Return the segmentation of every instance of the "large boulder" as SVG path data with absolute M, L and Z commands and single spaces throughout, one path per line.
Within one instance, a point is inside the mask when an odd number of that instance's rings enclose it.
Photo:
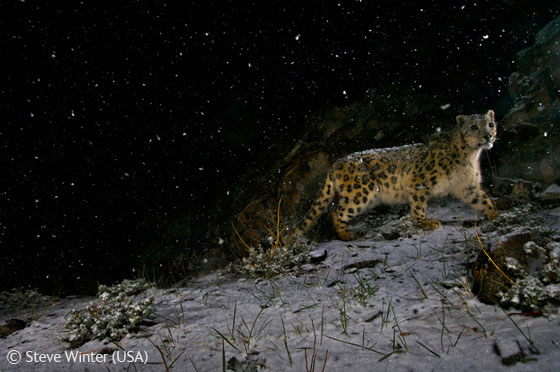
M 545 186 L 557 181 L 560 177 L 560 101 L 560 16 L 548 24 L 536 34 L 534 45 L 517 53 L 518 70 L 509 77 L 509 93 L 513 100 L 514 105 L 505 116 L 501 124 L 502 132 L 500 136 L 502 140 L 501 151 L 497 155 L 498 174 L 502 177 L 519 178 L 541 182 Z

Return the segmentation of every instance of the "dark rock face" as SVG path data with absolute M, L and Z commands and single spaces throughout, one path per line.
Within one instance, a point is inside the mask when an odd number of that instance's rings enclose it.
M 502 120 L 502 141 L 504 148 L 497 154 L 498 160 L 498 173 L 501 177 L 520 178 L 541 182 L 546 186 L 554 182 L 560 178 L 560 110 L 560 24 L 560 17 L 555 19 L 538 32 L 535 38 L 535 44 L 531 47 L 517 53 L 518 71 L 512 74 L 509 79 L 509 92 L 515 104 Z

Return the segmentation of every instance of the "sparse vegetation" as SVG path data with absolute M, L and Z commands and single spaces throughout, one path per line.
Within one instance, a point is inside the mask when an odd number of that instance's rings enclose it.
M 232 224 L 233 229 L 239 240 L 246 249 L 245 255 L 240 262 L 234 263 L 228 266 L 230 270 L 244 273 L 254 277 L 262 277 L 269 278 L 289 272 L 295 268 L 298 268 L 309 261 L 309 253 L 311 250 L 311 246 L 304 238 L 296 236 L 282 236 L 281 232 L 286 230 L 281 227 L 280 219 L 281 217 L 280 210 L 282 198 L 280 198 L 277 206 L 275 226 L 275 231 L 267 229 L 269 236 L 263 241 L 255 247 L 249 245 L 241 236 Z
M 248 256 L 243 258 L 240 264 L 231 266 L 236 270 L 240 271 L 250 276 L 270 278 L 280 274 L 285 274 L 299 267 L 304 264 L 309 262 L 309 253 L 312 247 L 303 242 L 300 244 L 294 244 L 287 246 L 283 246 L 277 247 L 272 254 L 271 249 L 260 246 L 250 249 Z
M 317 342 L 317 336 L 315 327 L 313 319 L 311 319 L 313 334 L 313 346 L 311 352 L 311 356 L 308 364 L 307 348 L 304 349 L 306 372 L 314 372 L 315 370 L 317 355 L 317 348 L 316 350 Z M 328 350 L 326 350 L 325 353 L 323 365 L 321 371 L 324 372 L 325 370 L 328 359 Z
M 543 218 L 534 212 L 536 211 L 536 207 L 529 203 L 528 203 L 515 207 L 510 210 L 502 211 L 498 217 L 491 223 L 485 224 L 481 229 L 483 233 L 497 232 L 500 235 L 504 235 L 511 232 L 515 229 L 521 227 L 529 228 L 535 232 L 540 232 L 545 233 L 549 231 L 543 226 Z
M 91 301 L 85 308 L 78 310 L 73 309 L 66 316 L 67 321 L 65 328 L 67 333 L 64 339 L 73 348 L 77 347 L 88 341 L 96 339 L 108 339 L 112 341 L 117 341 L 138 329 L 142 320 L 152 315 L 155 311 L 154 298 L 150 296 L 134 297 L 153 286 L 146 281 L 142 280 L 125 280 L 121 283 L 113 286 L 98 285 L 98 301 Z
M 560 277 L 559 273 L 560 247 L 560 243 L 555 242 L 551 242 L 548 248 L 539 247 L 535 242 L 531 241 L 524 244 L 524 252 L 534 259 L 542 259 L 543 263 L 541 269 L 531 272 L 527 265 L 521 265 L 514 257 L 506 257 L 506 262 L 509 262 L 508 269 L 516 274 L 517 278 L 515 285 L 504 291 L 500 291 L 497 295 L 501 304 L 505 306 L 509 305 L 529 311 L 533 311 L 542 309 L 548 312 L 558 312 L 556 304 L 560 303 Z
M 507 284 L 502 294 L 534 303 L 520 311 L 507 309 L 513 302 L 479 303 L 479 293 L 471 288 L 465 266 L 465 246 L 476 243 L 480 254 L 482 250 L 471 225 L 459 222 L 429 234 L 421 233 L 378 240 L 343 243 L 332 241 L 318 247 L 317 252 L 325 252 L 324 260 L 307 264 L 302 268 L 288 263 L 276 272 L 268 269 L 283 252 L 283 241 L 274 236 L 262 244 L 261 256 L 251 256 L 260 266 L 251 272 L 255 279 L 217 272 L 195 278 L 185 286 L 146 292 L 150 285 L 145 280 L 124 282 L 112 287 L 100 286 L 98 298 L 88 304 L 79 299 L 82 309 L 67 314 L 67 341 L 74 347 L 94 339 L 101 340 L 83 345 L 84 349 L 94 349 L 109 341 L 121 350 L 132 350 L 142 344 L 150 354 L 150 360 L 166 371 L 184 368 L 189 370 L 256 371 L 273 368 L 312 371 L 339 369 L 345 364 L 357 369 L 369 368 L 371 363 L 400 366 L 415 363 L 424 368 L 422 358 L 429 358 L 434 365 L 443 366 L 452 358 L 460 358 L 475 345 L 486 353 L 494 351 L 505 361 L 510 353 L 521 356 L 513 363 L 529 361 L 541 367 L 547 362 L 537 354 L 552 355 L 546 345 L 557 341 L 547 328 L 557 316 L 534 318 L 526 317 L 557 312 L 560 247 L 557 235 L 531 234 L 522 226 L 503 237 L 493 230 L 480 236 L 489 255 L 513 236 L 521 253 L 533 259 L 529 263 L 506 246 L 504 260 L 494 258 L 497 265 L 521 287 L 514 287 L 500 274 Z M 157 314 L 148 293 L 162 293 Z M 142 327 L 151 323 L 141 321 L 147 316 L 154 321 L 148 331 Z M 395 221 L 382 227 L 381 232 L 400 222 Z M 35 329 L 33 323 L 21 332 L 29 332 Z M 125 337 L 130 333 L 150 338 Z M 483 220 L 481 227 L 492 224 Z M 548 303 L 541 302 L 547 295 Z
M 51 297 L 40 294 L 37 290 L 33 289 L 14 288 L 10 291 L 4 291 L 0 292 L 0 312 L 10 315 L 10 316 L 20 318 L 25 321 L 28 322 L 35 319 L 38 319 L 41 315 L 39 311 L 40 306 L 46 303 L 53 301 Z

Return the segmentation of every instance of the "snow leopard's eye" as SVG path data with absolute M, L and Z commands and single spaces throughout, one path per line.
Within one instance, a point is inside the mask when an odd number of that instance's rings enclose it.
M 477 126 L 473 124 L 470 128 L 472 129 L 470 130 L 474 130 L 472 131 L 477 130 L 478 130 L 478 127 Z

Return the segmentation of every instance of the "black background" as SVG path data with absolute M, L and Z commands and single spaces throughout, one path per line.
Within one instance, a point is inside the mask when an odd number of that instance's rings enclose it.
M 415 1 L 317 1 L 206 2 L 119 1 L 107 6 L 95 1 L 63 2 L 27 1 L 4 1 L 0 4 L 2 67 L 0 76 L 1 164 L 0 285 L 4 288 L 23 285 L 72 293 L 85 290 L 81 280 L 109 281 L 129 276 L 147 246 L 156 246 L 165 225 L 185 214 L 201 230 L 211 222 L 208 212 L 218 200 L 227 199 L 233 182 L 279 137 L 296 139 L 298 130 L 314 113 L 361 99 L 367 89 L 384 84 L 397 84 L 405 90 L 444 91 L 483 110 L 505 101 L 508 76 L 515 70 L 515 53 L 532 44 L 536 32 L 560 13 L 558 1 L 447 1 L 422 3 Z M 196 249 L 202 249 L 212 239 L 198 234 Z

